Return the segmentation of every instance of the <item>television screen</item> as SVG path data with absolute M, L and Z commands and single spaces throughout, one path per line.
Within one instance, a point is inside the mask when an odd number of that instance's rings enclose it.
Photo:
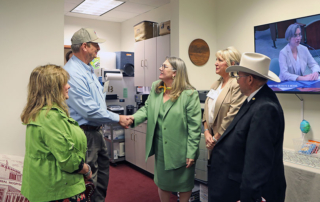
M 320 93 L 320 30 L 320 14 L 311 16 L 299 18 L 257 26 L 254 27 L 255 47 L 255 52 L 266 55 L 271 58 L 270 70 L 277 74 L 281 80 L 280 83 L 268 81 L 268 86 L 278 93 Z

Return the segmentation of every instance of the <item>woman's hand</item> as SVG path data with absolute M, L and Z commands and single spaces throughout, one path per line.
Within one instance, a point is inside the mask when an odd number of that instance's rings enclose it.
M 88 164 L 84 163 L 82 170 L 78 173 L 80 173 L 84 175 L 88 173 L 90 170 L 90 174 L 86 176 L 84 176 L 85 180 L 87 180 L 91 179 L 92 175 L 92 172 L 90 166 Z
M 221 135 L 218 133 L 217 132 L 214 136 L 214 138 L 218 141 L 220 139 Z M 216 143 L 217 142 L 213 143 L 216 144 Z
M 194 159 L 191 159 L 187 158 L 186 161 L 186 166 L 187 164 L 186 168 L 188 168 L 192 166 L 195 162 L 194 163 Z
M 303 76 L 300 76 L 296 79 L 298 80 L 307 81 L 318 80 L 319 74 L 318 72 L 314 72 L 314 73 Z
M 92 178 L 92 171 L 90 171 L 90 173 L 86 178 L 84 175 L 85 180 L 88 180 Z
M 208 149 L 212 150 L 214 146 L 214 141 L 212 136 L 208 130 L 207 129 L 204 133 L 206 144 L 207 149 Z

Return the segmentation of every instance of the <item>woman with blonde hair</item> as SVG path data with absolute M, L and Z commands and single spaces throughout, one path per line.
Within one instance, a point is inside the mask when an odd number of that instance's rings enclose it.
M 150 94 L 146 102 L 144 107 L 140 108 L 133 116 L 135 126 L 136 126 L 148 119 L 147 126 L 146 150 L 145 159 L 155 154 L 155 159 L 154 182 L 158 187 L 158 191 L 161 202 L 169 202 L 171 192 L 179 192 L 180 202 L 188 202 L 194 185 L 195 162 L 199 154 L 199 146 L 201 130 L 201 109 L 198 94 L 194 88 L 189 82 L 185 64 L 180 58 L 168 57 L 159 69 L 160 71 L 159 81 L 153 82 Z
M 231 78 L 228 72 L 226 72 L 226 68 L 232 65 L 239 65 L 240 61 L 241 55 L 238 50 L 233 47 L 229 47 L 223 50 L 219 50 L 216 54 L 216 74 L 221 76 L 218 81 L 214 82 L 207 96 L 205 103 L 205 107 L 202 120 L 204 127 L 204 133 L 206 142 L 206 146 L 209 150 L 209 158 L 212 150 L 215 144 L 223 134 L 226 129 L 230 124 L 235 116 L 238 112 L 243 103 L 246 98 L 241 92 L 236 78 Z
M 28 92 L 27 103 L 21 115 L 22 122 L 27 126 L 26 133 L 26 149 L 24 161 L 23 174 L 21 192 L 30 202 L 45 201 L 87 201 L 84 194 L 85 188 L 84 177 L 90 180 L 92 173 L 89 165 L 84 163 L 85 159 L 87 145 L 86 136 L 78 125 L 76 121 L 70 118 L 66 101 L 68 98 L 68 90 L 70 87 L 68 84 L 69 75 L 62 67 L 50 64 L 44 66 L 40 66 L 34 69 L 31 74 L 28 86 Z

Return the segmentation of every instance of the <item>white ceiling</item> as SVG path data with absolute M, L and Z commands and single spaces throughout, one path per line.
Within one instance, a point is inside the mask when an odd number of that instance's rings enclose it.
M 101 20 L 117 22 L 122 22 L 144 13 L 161 6 L 170 3 L 170 0 L 123 0 L 125 3 L 110 11 L 101 16 L 97 16 L 77 13 L 71 13 L 70 11 L 82 2 L 84 1 L 82 0 L 65 0 L 64 11 L 64 15 L 69 16 L 77 17 L 81 18 L 85 18 Z

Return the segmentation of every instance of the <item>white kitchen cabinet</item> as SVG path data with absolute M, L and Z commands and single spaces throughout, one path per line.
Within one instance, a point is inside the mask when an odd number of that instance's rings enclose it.
M 144 86 L 144 63 L 145 57 L 144 53 L 145 53 L 144 49 L 145 41 L 139 41 L 141 42 L 136 42 L 134 46 L 135 51 L 134 52 L 134 78 L 135 86 Z
M 146 140 L 146 135 L 147 125 L 146 123 L 142 123 L 133 129 L 126 129 L 125 132 L 125 155 L 126 161 L 127 161 L 153 174 L 154 172 L 154 155 L 148 158 L 147 162 L 145 162 L 145 156 L 146 146 L 145 148 Z
M 147 169 L 147 168 L 145 160 L 145 151 L 146 137 L 146 133 L 142 133 L 142 132 L 135 131 L 135 165 L 145 170 Z
M 126 129 L 125 132 L 125 160 L 133 164 L 135 164 L 135 149 L 134 134 L 134 130 L 132 129 Z
M 135 86 L 147 86 L 151 87 L 152 83 L 157 80 L 158 80 L 159 76 L 159 68 L 164 61 L 167 56 L 170 56 L 170 35 L 166 35 L 164 36 L 160 36 L 138 42 L 135 43 L 134 49 L 134 68 L 135 72 L 134 76 Z
M 137 42 L 135 44 L 135 52 L 134 56 L 135 64 L 135 74 L 134 78 L 135 82 L 135 86 L 150 86 L 150 88 L 152 84 L 156 79 L 156 44 L 157 40 L 156 38 L 152 38 L 143 41 Z

